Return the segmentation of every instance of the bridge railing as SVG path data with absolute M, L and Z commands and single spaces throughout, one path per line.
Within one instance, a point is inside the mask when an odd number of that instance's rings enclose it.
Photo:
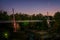
M 22 22 L 43 22 L 45 20 L 16 20 L 16 22 L 19 22 L 17 23 Z M 5 20 L 7 21 L 0 21 L 0 23 L 11 23 L 15 21 L 9 21 Z M 54 20 L 46 20 L 49 22 L 56 21 Z

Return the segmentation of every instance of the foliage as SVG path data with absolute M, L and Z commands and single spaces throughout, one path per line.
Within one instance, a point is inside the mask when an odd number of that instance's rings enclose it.
M 18 13 L 14 14 L 16 20 L 42 20 L 44 22 L 28 22 L 30 23 L 26 22 L 20 23 L 19 24 L 22 29 L 23 26 L 24 29 L 29 28 L 27 29 L 40 30 L 48 30 L 47 18 L 49 17 L 50 19 L 48 20 L 55 20 L 55 23 L 54 21 L 50 22 L 51 29 L 52 28 L 54 28 L 57 23 L 57 28 L 58 26 L 57 30 L 59 28 L 60 24 L 60 12 L 56 12 L 54 16 L 44 16 L 40 13 L 35 15 L 36 14 L 30 15 L 22 13 Z M 9 15 L 8 15 L 6 11 L 0 11 L 0 21 L 1 21 L 5 20 L 3 21 L 8 20 L 13 20 L 13 14 Z M 14 27 L 9 27 L 13 25 L 10 24 L 10 22 L 7 26 L 7 22 L 6 24 L 4 24 L 5 25 L 7 29 L 9 28 L 10 30 Z M 0 26 L 2 26 L 4 25 L 2 24 L 0 24 Z M 22 24 L 23 24 L 23 25 L 22 26 Z M 26 27 L 25 28 L 25 26 L 26 26 Z M 8 28 L 7 28 L 7 27 L 8 27 Z
M 60 12 L 56 12 L 54 16 L 54 17 L 56 24 L 54 25 L 58 25 L 56 27 L 56 32 L 59 32 L 60 30 Z
M 59 24 L 60 24 L 60 12 L 56 12 L 54 16 L 55 21 Z

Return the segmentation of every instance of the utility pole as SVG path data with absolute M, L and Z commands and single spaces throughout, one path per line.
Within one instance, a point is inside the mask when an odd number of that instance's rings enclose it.
M 17 28 L 16 22 L 14 14 L 14 9 L 12 7 L 13 17 L 13 24 L 14 32 L 16 32 L 16 28 Z

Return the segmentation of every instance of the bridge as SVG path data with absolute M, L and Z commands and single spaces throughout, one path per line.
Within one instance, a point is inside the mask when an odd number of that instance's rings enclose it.
M 43 22 L 43 20 L 15 20 L 16 23 L 23 22 Z M 4 21 L 0 21 L 0 23 L 13 23 L 15 21 L 11 20 L 12 21 L 8 20 L 10 21 L 6 20 Z M 51 22 L 56 20 L 47 20 L 47 22 Z
M 10 21 L 6 20 L 4 21 L 0 21 L 0 23 L 12 23 L 13 24 L 14 32 L 18 31 L 17 30 L 18 27 L 19 29 L 19 23 L 22 22 L 43 22 L 45 20 L 12 20 Z M 46 20 L 49 27 L 50 27 L 50 24 L 49 23 L 53 21 L 56 21 L 54 20 Z

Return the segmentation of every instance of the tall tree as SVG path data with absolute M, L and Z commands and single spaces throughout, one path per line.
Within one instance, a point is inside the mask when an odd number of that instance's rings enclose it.
M 56 12 L 54 16 L 55 21 L 60 25 L 60 12 Z
M 57 32 L 60 32 L 60 12 L 56 12 L 54 16 L 55 21 L 57 25 L 56 28 L 57 26 Z

